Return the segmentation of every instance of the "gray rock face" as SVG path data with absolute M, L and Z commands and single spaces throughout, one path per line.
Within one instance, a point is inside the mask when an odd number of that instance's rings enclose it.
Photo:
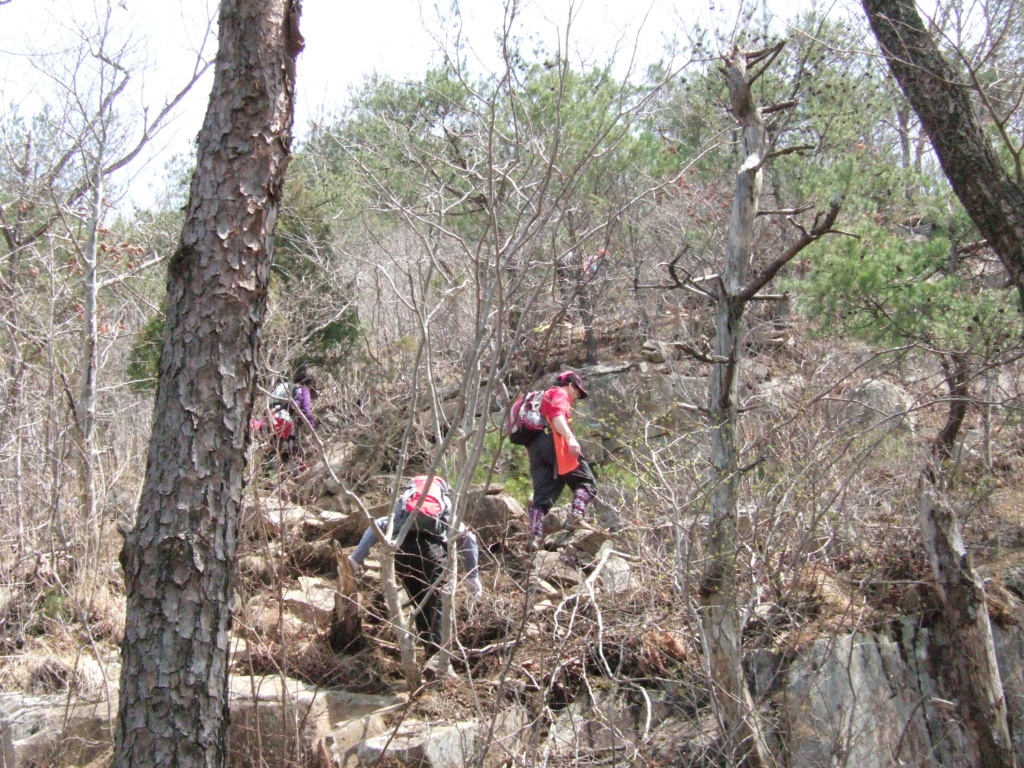
M 234 768 L 245 768 L 263 761 L 269 765 L 301 764 L 309 760 L 317 744 L 329 732 L 330 722 L 326 697 L 314 687 L 295 680 L 282 680 L 276 677 L 245 677 L 233 676 L 230 680 L 230 692 L 229 767 Z
M 967 746 L 953 699 L 935 675 L 943 661 L 934 656 L 936 629 L 923 627 L 915 618 L 893 623 L 889 632 L 875 631 L 821 639 L 794 656 L 765 652 L 748 665 L 758 699 L 772 707 L 776 746 L 785 753 L 788 768 L 923 766 L 929 768 L 958 768 L 969 763 Z M 250 768 L 258 754 L 262 765 L 323 764 L 326 759 L 343 768 L 376 764 L 382 757 L 431 768 L 458 768 L 476 762 L 486 746 L 485 766 L 497 766 L 522 752 L 530 718 L 525 710 L 513 706 L 499 715 L 491 734 L 489 720 L 448 723 L 407 722 L 395 731 L 387 727 L 380 711 L 401 704 L 405 699 L 323 690 L 289 678 L 231 676 L 231 768 Z M 585 696 L 557 712 L 540 749 L 562 762 L 612 751 L 621 756 L 642 755 L 648 747 L 665 764 L 700 764 L 699 754 L 715 754 L 718 735 L 706 701 L 697 705 L 702 683 L 697 679 L 663 684 L 664 691 L 624 687 L 593 687 L 593 697 Z M 59 751 L 69 764 L 88 764 L 110 748 L 117 707 L 116 689 L 99 696 L 0 694 L 0 768 L 21 768 L 51 764 L 50 758 Z M 1018 627 L 992 627 L 1012 725 L 1024 722 L 1024 635 Z M 559 561 L 557 553 L 538 553 L 538 566 L 561 572 L 570 586 L 583 575 Z M 1018 725 L 1013 736 L 1017 760 L 1024 764 L 1024 732 Z M 630 572 L 612 569 L 602 587 L 610 590 Z
M 927 728 L 917 705 L 920 697 L 911 672 L 902 661 L 897 643 L 883 636 L 871 633 L 817 642 L 788 670 L 786 691 L 785 724 L 793 767 L 829 766 L 833 756 L 841 754 L 846 764 L 869 768 L 881 768 L 895 764 L 924 765 L 930 750 Z
M 574 756 L 582 751 L 588 752 L 617 750 L 640 741 L 645 720 L 635 707 L 621 695 L 596 694 L 596 701 L 586 697 L 560 711 L 555 718 L 549 733 L 548 744 L 553 753 L 562 757 Z
M 575 586 L 582 583 L 584 577 L 578 569 L 565 562 L 560 553 L 556 552 L 541 551 L 534 554 L 533 565 L 534 573 L 537 578 L 564 588 Z
M 627 594 L 636 590 L 637 585 L 632 576 L 632 568 L 626 560 L 613 555 L 603 565 L 599 578 L 600 585 L 608 594 Z
M 395 697 L 372 696 L 341 691 L 328 691 L 296 680 L 277 677 L 256 677 L 232 676 L 230 682 L 230 768 L 246 768 L 263 765 L 319 765 L 327 754 L 337 757 L 343 765 L 353 765 L 354 749 L 359 740 L 378 732 L 384 725 L 379 716 L 373 717 L 373 712 L 403 701 Z
M 336 724 L 333 729 L 325 738 L 326 748 L 336 766 L 340 768 L 356 768 L 360 764 L 358 750 L 360 743 L 384 732 L 387 728 L 381 715 L 371 714 L 363 717 L 346 720 Z
M 916 427 L 916 419 L 913 411 L 914 401 L 908 392 L 897 384 L 879 379 L 871 379 L 863 382 L 857 386 L 844 398 L 830 400 L 827 407 L 827 412 L 839 425 L 848 429 L 864 430 L 876 427 L 884 429 L 914 431 Z
M 588 563 L 596 557 L 600 549 L 611 538 L 608 533 L 601 531 L 588 531 L 584 530 L 576 531 L 563 530 L 551 536 L 545 544 L 554 548 L 563 550 L 563 559 L 567 562 L 575 562 L 581 565 Z
M 329 625 L 334 613 L 335 596 L 337 592 L 336 583 L 325 579 L 302 576 L 299 580 L 299 588 L 285 591 L 282 596 L 282 601 L 288 609 L 306 623 L 322 628 Z
M 968 746 L 954 702 L 955 696 L 942 689 L 942 683 L 936 677 L 936 668 L 944 662 L 933 655 L 933 634 L 913 619 L 904 619 L 895 626 L 894 636 L 871 632 L 820 640 L 791 662 L 785 673 L 780 734 L 787 745 L 791 768 L 813 768 L 835 765 L 881 768 L 897 765 L 957 767 L 970 764 Z M 1017 628 L 992 627 L 1018 764 L 1024 759 L 1024 733 L 1015 725 L 1024 722 L 1024 637 Z
M 707 400 L 708 384 L 706 379 L 659 372 L 640 374 L 633 372 L 617 372 L 587 379 L 590 395 L 578 408 L 578 417 L 585 425 L 592 438 L 596 435 L 606 438 L 619 437 L 627 440 L 631 434 L 643 434 L 653 424 L 659 428 L 676 431 L 695 428 L 701 419 L 695 407 L 704 406 Z

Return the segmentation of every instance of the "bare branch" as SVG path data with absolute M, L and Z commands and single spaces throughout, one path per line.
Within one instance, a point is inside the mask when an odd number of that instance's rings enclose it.
M 815 217 L 815 221 L 810 231 L 803 231 L 801 237 L 776 259 L 736 297 L 741 302 L 750 301 L 765 285 L 771 281 L 782 267 L 796 256 L 809 245 L 823 236 L 832 232 L 832 228 L 838 216 L 842 203 L 842 199 L 837 199 L 832 202 L 828 211 Z
M 976 253 L 990 246 L 987 240 L 984 239 L 956 246 L 955 250 L 957 254 L 971 254 Z
M 99 290 L 121 283 L 135 276 L 149 268 L 167 260 L 167 255 L 154 255 L 153 257 L 137 265 L 129 271 L 111 278 L 102 281 L 98 281 L 96 287 Z
M 756 215 L 759 216 L 770 216 L 774 215 L 791 216 L 799 214 L 807 211 L 813 209 L 813 204 L 808 204 L 796 208 L 767 210 L 759 210 Z
M 769 161 L 779 157 L 800 152 L 809 151 L 816 149 L 816 145 L 797 145 L 769 152 L 761 162 L 762 166 Z
M 159 129 L 166 120 L 171 112 L 190 91 L 198 81 L 213 64 L 213 61 L 206 61 L 195 69 L 192 76 L 179 92 L 168 101 L 154 119 L 143 127 L 143 132 L 135 146 L 124 155 L 103 169 L 103 174 L 109 174 L 123 167 L 134 160 Z
M 698 361 L 709 364 L 723 364 L 729 362 L 728 358 L 706 354 L 702 352 L 695 347 L 684 342 L 676 342 L 672 345 L 682 350 Z M 695 406 L 689 406 L 689 410 L 701 410 Z M 682 407 L 686 407 L 684 403 Z
M 761 108 L 762 115 L 767 115 L 786 110 L 796 107 L 799 103 L 797 99 L 792 99 L 763 107 Z
M 672 261 L 665 265 L 673 282 L 662 284 L 640 284 L 638 278 L 634 277 L 633 284 L 634 290 L 647 290 L 651 289 L 664 290 L 674 290 L 681 289 L 688 290 L 706 298 L 713 298 L 712 294 L 697 286 L 697 282 L 704 282 L 717 278 L 717 275 L 698 277 L 694 278 L 684 268 L 682 277 L 679 273 L 678 262 L 689 249 L 689 244 L 683 244 Z
M 760 67 L 748 74 L 748 85 L 752 86 L 759 78 L 770 66 L 785 46 L 786 42 L 783 40 L 771 48 L 747 54 L 747 61 L 749 65 L 761 63 Z

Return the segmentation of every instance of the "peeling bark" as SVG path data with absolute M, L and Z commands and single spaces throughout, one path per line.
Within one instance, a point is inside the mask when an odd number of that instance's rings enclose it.
M 198 153 L 181 240 L 168 268 L 168 310 L 145 480 L 134 527 L 126 532 L 121 557 L 128 597 L 119 708 L 113 767 L 122 768 L 156 765 L 221 767 L 227 763 L 228 645 L 237 526 L 242 501 L 249 418 L 254 400 L 258 336 L 265 314 L 274 230 L 291 143 L 298 3 L 291 0 L 221 0 L 220 43 L 208 112 L 198 138 Z

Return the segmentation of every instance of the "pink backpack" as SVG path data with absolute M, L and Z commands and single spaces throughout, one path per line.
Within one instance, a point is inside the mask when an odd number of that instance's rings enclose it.
M 415 512 L 421 498 L 425 497 L 419 510 L 420 514 L 433 518 L 446 519 L 451 507 L 450 490 L 447 483 L 443 478 L 435 476 L 429 488 L 425 488 L 427 477 L 426 475 L 415 476 L 409 483 L 407 489 L 403 494 L 405 510 L 410 513 Z
M 545 429 L 545 421 L 541 413 L 541 405 L 544 393 L 542 389 L 525 393 L 515 400 L 507 415 L 504 431 L 511 443 L 526 446 Z

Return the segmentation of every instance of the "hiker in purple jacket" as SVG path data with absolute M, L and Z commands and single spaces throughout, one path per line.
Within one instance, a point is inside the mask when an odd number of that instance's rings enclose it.
M 295 410 L 299 412 L 295 416 L 302 415 L 294 420 L 301 423 L 305 419 L 311 428 L 316 428 L 316 421 L 312 411 L 312 402 L 318 395 L 315 376 L 308 368 L 302 367 L 297 371 L 293 380 L 294 385 L 291 395 Z
M 312 371 L 304 366 L 296 371 L 293 378 L 290 399 L 287 403 L 288 416 L 294 425 L 291 435 L 281 446 L 279 451 L 284 462 L 292 462 L 292 472 L 304 472 L 308 465 L 304 459 L 306 435 L 317 427 L 317 422 L 312 411 L 312 403 L 318 396 L 316 378 Z

